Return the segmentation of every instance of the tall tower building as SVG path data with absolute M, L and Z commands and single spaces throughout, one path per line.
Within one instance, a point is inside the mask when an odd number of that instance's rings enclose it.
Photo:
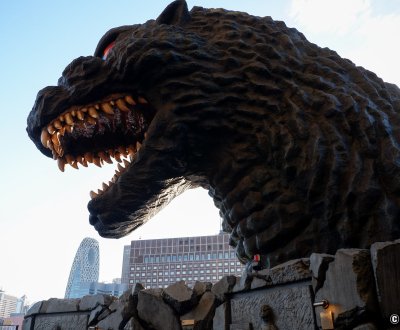
M 65 293 L 65 298 L 79 298 L 88 293 L 84 286 L 90 285 L 91 282 L 98 282 L 99 274 L 99 246 L 98 241 L 92 238 L 84 238 L 81 243 L 76 253 L 71 269 Z

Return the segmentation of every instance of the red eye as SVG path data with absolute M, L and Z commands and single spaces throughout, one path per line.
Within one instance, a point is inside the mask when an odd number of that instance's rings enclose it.
M 104 50 L 102 58 L 104 60 L 106 59 L 110 51 L 115 45 L 115 41 L 114 41 L 110 43 Z

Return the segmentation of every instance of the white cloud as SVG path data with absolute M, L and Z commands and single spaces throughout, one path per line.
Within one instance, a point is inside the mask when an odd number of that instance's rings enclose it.
M 397 34 L 400 29 L 400 12 L 383 15 L 379 15 L 375 12 L 371 0 L 338 0 L 334 1 L 326 0 L 292 0 L 289 7 L 289 17 L 293 20 L 295 27 L 305 34 L 308 39 L 322 47 L 326 46 L 338 52 L 341 56 L 349 59 L 356 64 L 374 72 L 384 80 L 400 85 L 400 67 L 398 63 L 400 52 L 400 45 L 397 40 Z
M 302 26 L 305 32 L 322 33 L 330 32 L 342 35 L 349 32 L 354 27 L 355 23 L 361 20 L 369 14 L 370 8 L 370 0 L 338 0 L 334 1 L 320 0 L 292 0 L 289 11 L 289 15 L 298 23 Z

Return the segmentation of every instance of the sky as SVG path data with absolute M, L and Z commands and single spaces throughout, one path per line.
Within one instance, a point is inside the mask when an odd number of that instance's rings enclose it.
M 87 204 L 90 190 L 98 189 L 102 182 L 112 177 L 115 165 L 100 169 L 94 166 L 79 171 L 69 167 L 62 174 L 53 160 L 42 155 L 26 135 L 26 118 L 32 107 L 38 91 L 46 86 L 55 85 L 64 68 L 76 57 L 92 55 L 101 36 L 112 27 L 141 23 L 158 16 L 171 1 L 143 1 L 123 0 L 111 1 L 45 0 L 31 1 L 0 1 L 0 115 L 0 180 L 0 288 L 12 295 L 21 296 L 25 294 L 32 303 L 39 300 L 63 297 L 73 259 L 82 239 L 88 237 L 98 239 L 100 247 L 100 280 L 108 282 L 121 276 L 123 246 L 134 240 L 143 239 L 218 234 L 220 227 L 218 211 L 205 190 L 199 189 L 188 191 L 177 198 L 154 218 L 131 234 L 118 240 L 101 238 L 88 222 Z M 396 0 L 248 0 L 212 1 L 190 0 L 187 6 L 218 7 L 242 11 L 259 16 L 269 16 L 301 31 L 309 41 L 334 50 L 340 55 L 374 72 L 386 81 L 400 85 L 400 46 L 397 35 L 400 30 L 400 3 Z

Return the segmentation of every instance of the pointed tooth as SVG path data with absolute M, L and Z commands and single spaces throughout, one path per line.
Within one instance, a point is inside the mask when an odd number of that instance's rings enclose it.
M 72 155 L 68 154 L 64 156 L 66 157 L 65 158 L 66 162 L 72 166 L 72 164 L 75 160 L 75 159 Z
M 117 100 L 116 99 L 116 104 L 118 108 L 122 111 L 127 112 L 131 111 L 130 110 L 127 106 L 124 100 L 122 98 Z
M 107 153 L 105 152 L 100 152 L 99 151 L 98 156 L 106 162 L 110 164 L 112 164 L 113 163 L 111 159 Z
M 111 180 L 112 183 L 115 183 L 117 180 L 118 176 L 116 175 L 114 175 Z
M 48 146 L 48 142 L 50 139 L 50 135 L 48 131 L 46 130 L 48 129 L 43 129 L 41 133 L 41 135 L 40 139 L 43 146 L 47 148 Z
M 108 154 L 112 157 L 114 157 L 115 151 L 113 149 L 109 149 L 108 152 Z
M 78 169 L 79 169 L 77 161 L 75 161 L 70 164 L 73 168 Z
M 136 150 L 139 151 L 142 145 L 141 143 L 137 141 L 136 144 Z
M 103 192 L 103 190 L 102 189 L 98 189 L 98 192 L 97 190 L 98 195 L 102 194 Z
M 80 156 L 78 156 L 76 160 L 77 160 L 78 163 L 85 167 L 89 166 L 88 165 L 84 157 Z
M 144 98 L 140 96 L 138 98 L 138 102 L 142 104 L 148 104 L 148 101 Z
M 91 116 L 93 118 L 98 118 L 98 114 L 97 110 L 93 107 L 89 107 L 88 112 L 90 117 Z
M 64 172 L 66 163 L 64 159 L 62 158 L 58 158 L 57 161 L 58 168 L 59 168 L 61 172 Z
M 64 136 L 66 129 L 65 127 L 62 127 L 59 131 L 60 136 Z
M 89 116 L 86 120 L 86 122 L 87 122 L 91 125 L 96 125 L 97 123 L 96 119 L 93 118 Z
M 52 155 L 54 160 L 57 160 L 59 157 L 58 153 L 53 149 L 51 149 L 52 151 Z
M 85 107 L 83 108 L 81 108 L 80 111 L 84 113 L 85 113 L 89 110 Z
M 49 134 L 54 134 L 54 133 L 56 130 L 53 125 L 51 125 L 51 124 L 47 126 L 47 130 Z
M 93 199 L 99 195 L 95 192 L 93 191 L 90 191 L 90 195 L 91 199 Z
M 76 115 L 76 110 L 72 110 L 70 113 L 72 116 L 73 117 L 77 116 Z
M 130 145 L 129 147 L 128 145 L 127 151 L 128 149 L 128 154 L 130 155 L 134 155 L 136 151 L 136 147 L 134 145 Z
M 65 125 L 65 131 L 69 133 L 72 133 L 73 129 L 73 126 L 67 125 Z
M 51 138 L 51 140 L 54 146 L 60 146 L 59 135 L 60 137 L 60 135 L 57 131 L 57 133 L 52 135 Z
M 126 148 L 122 146 L 120 146 L 119 148 L 118 146 L 118 151 L 121 155 L 125 156 L 126 154 Z
M 109 101 L 109 102 L 113 107 L 115 105 L 115 101 L 113 100 Z
M 103 181 L 102 186 L 103 191 L 104 191 L 110 187 L 105 183 Z
M 74 121 L 71 113 L 66 113 L 65 116 L 65 120 L 67 124 L 72 126 L 74 123 Z
M 125 168 L 120 165 L 122 164 L 118 163 L 117 165 L 117 169 L 121 172 L 125 170 Z
M 132 105 L 136 105 L 136 103 L 132 97 L 128 95 L 124 97 L 125 101 L 130 104 Z
M 96 104 L 94 105 L 95 109 L 100 110 L 100 108 L 99 104 Z
M 101 109 L 106 113 L 112 115 L 114 114 L 114 111 L 112 107 L 109 103 L 102 103 L 101 105 Z
M 64 122 L 65 120 L 64 115 L 60 115 L 58 118 L 58 119 L 60 122 Z
M 121 159 L 121 156 L 119 152 L 115 152 L 114 157 L 117 161 L 119 164 L 122 160 Z
M 123 162 L 125 166 L 126 169 L 130 164 L 130 162 L 128 160 L 124 159 L 123 158 Z
M 61 122 L 57 119 L 53 122 L 54 127 L 58 129 L 62 128 L 62 126 Z
M 93 162 L 96 166 L 101 167 L 101 159 L 98 157 L 93 157 Z
M 78 110 L 77 113 L 77 118 L 80 120 L 84 120 L 84 112 L 80 110 Z
M 93 154 L 91 152 L 87 152 L 84 154 L 84 158 L 87 162 L 92 163 L 93 161 Z

